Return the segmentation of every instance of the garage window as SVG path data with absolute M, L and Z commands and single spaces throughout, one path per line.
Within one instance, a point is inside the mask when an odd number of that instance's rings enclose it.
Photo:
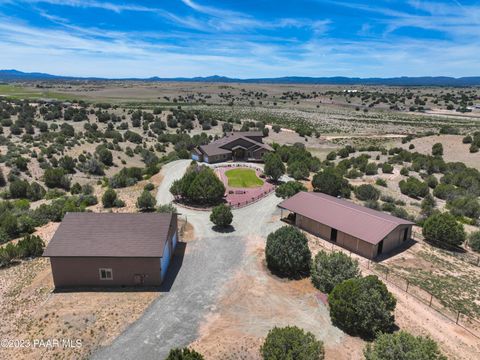
M 99 270 L 100 280 L 113 280 L 113 273 L 111 268 L 100 268 Z

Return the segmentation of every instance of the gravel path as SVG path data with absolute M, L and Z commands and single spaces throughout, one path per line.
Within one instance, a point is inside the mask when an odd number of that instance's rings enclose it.
M 233 233 L 219 233 L 214 231 L 208 218 L 210 213 L 179 208 L 179 212 L 186 216 L 195 229 L 196 240 L 186 243 L 181 243 L 173 260 L 163 287 L 164 293 L 151 305 L 140 319 L 133 324 L 108 347 L 101 349 L 91 357 L 94 359 L 164 359 L 171 348 L 186 346 L 198 337 L 198 330 L 203 318 L 213 309 L 224 284 L 232 277 L 243 261 L 245 250 L 245 237 L 253 234 L 264 236 L 282 225 L 277 221 L 271 221 L 273 215 L 280 211 L 275 207 L 281 200 L 272 194 L 258 202 L 242 209 L 234 210 Z M 162 204 L 170 202 L 172 197 L 168 190 L 174 180 L 180 178 L 189 164 L 191 160 L 181 160 L 167 164 L 162 170 L 163 180 L 157 194 L 157 203 Z

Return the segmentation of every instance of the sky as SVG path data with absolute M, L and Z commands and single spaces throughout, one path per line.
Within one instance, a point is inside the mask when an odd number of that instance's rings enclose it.
M 480 1 L 452 0 L 448 1 L 346 0 L 340 1 L 318 0 L 241 0 L 223 1 L 201 0 L 113 1 L 85 0 L 0 0 L 0 69 L 15 69 L 28 72 L 43 72 L 60 75 L 111 77 L 187 77 L 219 75 L 240 78 L 252 78 L 294 76 L 394 77 L 399 76 L 480 76 Z

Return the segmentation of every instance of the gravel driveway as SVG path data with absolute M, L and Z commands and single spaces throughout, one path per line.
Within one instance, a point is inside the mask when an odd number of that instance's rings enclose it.
M 91 357 L 95 359 L 164 359 L 171 348 L 186 346 L 197 338 L 199 328 L 205 315 L 214 309 L 214 304 L 227 280 L 231 277 L 242 262 L 245 249 L 245 237 L 251 234 L 264 236 L 282 225 L 279 221 L 271 221 L 273 215 L 280 213 L 276 206 L 281 200 L 272 194 L 258 202 L 242 209 L 234 210 L 233 233 L 220 233 L 213 231 L 209 219 L 209 213 L 179 208 L 179 212 L 186 216 L 194 228 L 196 240 L 178 245 L 177 253 L 184 247 L 184 256 L 178 254 L 173 260 L 164 284 L 164 293 L 148 308 L 146 312 L 108 347 L 101 349 Z M 162 204 L 170 202 L 172 197 L 168 190 L 173 181 L 181 177 L 190 163 L 190 160 L 180 160 L 168 164 L 162 168 L 163 180 L 157 195 L 157 203 Z

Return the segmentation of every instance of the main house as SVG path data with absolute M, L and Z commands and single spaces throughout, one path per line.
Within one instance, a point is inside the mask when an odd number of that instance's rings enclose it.
M 165 278 L 169 264 L 178 240 L 177 229 L 177 214 L 147 213 L 67 213 L 44 252 L 43 256 L 50 258 L 53 280 L 56 288 L 101 286 L 99 287 L 120 286 L 159 286 Z
M 209 163 L 214 163 L 232 160 L 239 161 L 261 161 L 265 153 L 274 150 L 267 144 L 263 143 L 263 133 L 258 131 L 248 131 L 246 132 L 233 132 L 228 134 L 222 138 L 212 142 L 210 144 L 198 146 L 193 150 L 191 155 L 193 160 Z
M 322 193 L 306 192 L 301 192 L 277 205 L 280 209 L 287 210 L 296 226 L 324 239 L 331 241 L 353 252 L 370 259 L 391 251 L 410 239 L 413 223 L 409 221 L 378 211 L 358 205 L 346 200 L 333 197 Z

